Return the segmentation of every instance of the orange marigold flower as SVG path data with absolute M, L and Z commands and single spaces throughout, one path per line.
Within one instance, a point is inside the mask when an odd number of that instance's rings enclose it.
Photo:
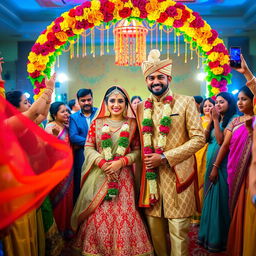
M 60 40 L 62 42 L 66 42 L 68 38 L 67 34 L 64 32 L 58 32 L 56 33 L 55 34 L 56 38 Z

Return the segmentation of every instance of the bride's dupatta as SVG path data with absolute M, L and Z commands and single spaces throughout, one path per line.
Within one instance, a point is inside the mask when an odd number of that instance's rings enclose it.
M 71 222 L 72 229 L 75 231 L 79 226 L 89 215 L 95 211 L 95 210 L 102 202 L 107 193 L 108 187 L 108 182 L 105 174 L 100 168 L 105 161 L 102 153 L 101 140 L 102 128 L 105 123 L 106 118 L 110 116 L 106 105 L 104 101 L 106 94 L 105 94 L 99 111 L 97 115 L 92 122 L 88 133 L 87 140 L 85 146 L 85 161 L 82 168 L 81 183 L 81 189 L 79 197 L 73 211 Z M 135 135 L 137 127 L 135 116 L 131 106 L 129 97 L 126 91 L 122 87 L 116 86 L 122 89 L 128 99 L 128 105 L 125 111 L 125 115 L 124 116 L 127 120 L 130 129 L 129 140 L 129 145 L 126 150 L 125 157 L 129 156 L 130 150 L 130 145 Z M 118 144 L 113 141 L 112 154 L 116 152 Z M 119 136 L 121 125 L 115 135 Z

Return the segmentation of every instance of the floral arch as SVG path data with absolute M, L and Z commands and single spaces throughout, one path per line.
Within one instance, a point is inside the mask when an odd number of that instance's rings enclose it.
M 199 52 L 205 59 L 205 70 L 207 74 L 206 79 L 208 83 L 208 95 L 212 97 L 222 91 L 226 91 L 231 79 L 231 72 L 228 52 L 222 40 L 218 37 L 218 33 L 207 24 L 198 13 L 193 11 L 185 5 L 171 0 L 89 0 L 81 4 L 64 13 L 53 21 L 40 35 L 33 46 L 28 58 L 27 70 L 29 74 L 29 78 L 34 86 L 35 100 L 42 93 L 45 86 L 45 80 L 44 75 L 50 76 L 51 68 L 56 60 L 56 56 L 61 54 L 67 44 L 87 29 L 91 29 L 104 23 L 107 24 L 115 23 L 123 19 L 135 19 L 140 21 L 147 20 L 148 24 L 153 24 L 157 23 L 168 28 L 172 28 L 178 33 L 183 33 L 185 42 L 190 44 L 191 47 L 197 47 Z

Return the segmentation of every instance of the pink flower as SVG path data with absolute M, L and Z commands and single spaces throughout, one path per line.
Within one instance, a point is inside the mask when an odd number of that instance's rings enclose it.
M 82 16 L 83 14 L 83 7 L 82 6 L 78 6 L 75 10 L 75 16 Z
M 55 24 L 52 28 L 53 32 L 56 33 L 61 31 L 61 28 L 58 22 L 57 24 Z
M 152 133 L 153 131 L 153 127 L 149 126 L 143 126 L 142 131 L 144 133 Z
M 153 107 L 153 103 L 152 102 L 147 100 L 146 102 L 145 100 L 145 108 L 147 108 L 152 109 Z
M 63 17 L 59 17 L 55 19 L 55 24 L 60 23 L 65 19 Z
M 166 13 L 167 13 L 169 17 L 173 17 L 177 15 L 178 15 L 178 13 L 175 7 L 173 6 L 171 6 L 166 9 Z
M 85 2 L 81 5 L 83 8 L 90 8 L 91 6 L 91 2 L 89 1 L 87 1 Z
M 37 81 L 36 80 L 34 84 L 37 88 L 41 89 L 39 88 L 45 88 L 46 87 L 45 80 L 44 78 L 41 83 Z
M 178 28 L 183 26 L 184 24 L 185 23 L 181 20 L 175 20 L 173 23 L 173 27 Z
M 190 27 L 196 28 L 200 28 L 204 26 L 204 22 L 201 17 L 195 17 L 197 18 L 190 23 Z
M 220 86 L 219 85 L 219 83 L 217 79 L 215 78 L 214 77 L 211 81 L 211 86 L 216 87 Z
M 159 129 L 161 133 L 168 134 L 170 130 L 171 129 L 167 126 L 160 125 Z
M 101 135 L 101 140 L 106 140 L 112 137 L 108 134 L 106 133 L 105 133 Z
M 67 30 L 66 33 L 68 36 L 69 37 L 71 37 L 75 35 L 73 31 L 70 29 L 71 30 Z
M 226 79 L 222 79 L 219 83 L 219 87 L 221 88 L 222 87 L 226 87 L 227 85 L 227 80 Z
M 218 52 L 222 52 L 226 51 L 226 49 L 224 45 L 225 44 L 219 43 L 221 44 L 218 44 L 215 46 L 214 47 L 212 50 Z
M 158 147 L 158 148 L 155 149 L 155 153 L 160 154 L 164 153 L 163 152 L 163 150 L 162 149 Z
M 144 154 L 149 154 L 153 153 L 153 149 L 150 147 L 144 147 Z
M 231 69 L 229 65 L 227 64 L 225 64 L 222 66 L 224 70 L 223 74 L 224 76 L 228 75 L 231 71 Z
M 226 92 L 227 91 L 227 87 L 225 86 L 219 88 L 220 90 L 220 92 Z
M 182 3 L 177 3 L 174 5 L 176 8 L 183 9 L 184 11 L 185 7 Z
M 35 95 L 36 93 L 36 95 L 39 94 L 40 90 L 39 88 L 34 88 L 33 90 Z

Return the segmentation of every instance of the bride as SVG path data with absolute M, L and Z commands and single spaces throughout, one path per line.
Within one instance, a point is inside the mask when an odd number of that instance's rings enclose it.
M 130 103 L 129 98 L 125 90 L 118 86 L 111 86 L 106 93 L 97 116 L 92 123 L 89 131 L 85 148 L 85 160 L 83 168 L 81 183 L 81 192 L 73 212 L 71 222 L 72 228 L 78 232 L 73 246 L 80 251 L 82 255 L 126 256 L 153 255 L 153 251 L 144 225 L 138 211 L 135 206 L 134 179 L 134 173 L 132 169 L 133 163 L 137 161 L 140 155 L 139 140 L 135 116 Z

